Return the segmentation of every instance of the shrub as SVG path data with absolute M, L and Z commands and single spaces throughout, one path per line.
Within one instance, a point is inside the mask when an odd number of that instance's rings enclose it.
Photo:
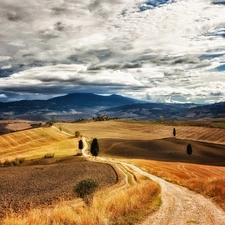
M 84 179 L 86 180 L 81 180 L 83 181 L 78 182 L 74 189 L 75 193 L 84 200 L 86 204 L 89 204 L 90 202 L 90 200 L 92 196 L 91 196 L 98 186 L 98 182 L 92 179 Z
M 47 153 L 44 157 L 44 159 L 54 158 L 54 153 Z
M 78 131 L 75 132 L 75 137 L 77 138 L 81 136 L 81 133 Z
M 8 166 L 12 166 L 12 161 L 9 161 L 8 159 L 4 161 L 3 166 L 7 167 Z
M 9 161 L 8 159 L 4 161 L 3 166 L 7 167 L 8 166 L 13 166 L 11 165 L 16 166 L 17 166 L 21 164 L 25 161 L 25 158 L 16 158 L 16 159 Z
M 50 127 L 54 125 L 54 122 L 50 121 L 46 122 L 46 125 L 50 126 Z
M 25 161 L 25 158 L 17 158 L 11 162 L 13 163 L 12 164 L 15 166 L 17 166 L 21 164 Z

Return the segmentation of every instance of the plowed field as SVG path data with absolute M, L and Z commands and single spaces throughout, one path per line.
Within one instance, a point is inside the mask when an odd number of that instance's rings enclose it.
M 13 211 L 21 211 L 38 206 L 48 206 L 63 200 L 69 200 L 75 198 L 74 188 L 78 181 L 89 178 L 97 180 L 99 184 L 99 188 L 115 184 L 117 181 L 117 175 L 114 169 L 108 164 L 86 161 L 83 159 L 78 160 L 76 157 L 71 157 L 65 160 L 59 160 L 55 162 L 52 162 L 48 160 L 42 160 L 30 162 L 31 165 L 26 165 L 18 167 L 0 167 L 0 180 L 1 178 L 0 187 L 1 192 L 0 199 L 0 217 L 4 215 L 6 212 Z

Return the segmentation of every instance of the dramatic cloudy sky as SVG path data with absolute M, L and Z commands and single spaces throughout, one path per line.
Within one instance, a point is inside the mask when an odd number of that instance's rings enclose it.
M 91 92 L 101 94 L 117 94 L 155 102 L 184 102 L 207 103 L 225 101 L 225 1 L 217 0 L 121 0 L 0 0 L 0 102 L 27 99 L 44 99 L 75 92 Z

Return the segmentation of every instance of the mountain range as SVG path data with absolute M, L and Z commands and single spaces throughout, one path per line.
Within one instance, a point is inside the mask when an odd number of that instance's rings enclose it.
M 46 100 L 26 100 L 11 102 L 0 102 L 0 118 L 11 118 L 31 120 L 40 120 L 44 121 L 51 120 L 77 120 L 83 118 L 91 118 L 103 115 L 120 118 L 142 120 L 204 120 L 225 120 L 225 102 L 222 102 L 209 105 L 198 105 L 189 103 L 185 104 L 163 103 L 154 103 L 146 102 L 135 99 L 124 97 L 119 95 L 115 95 L 104 96 L 91 93 L 73 93 L 67 95 L 53 98 Z

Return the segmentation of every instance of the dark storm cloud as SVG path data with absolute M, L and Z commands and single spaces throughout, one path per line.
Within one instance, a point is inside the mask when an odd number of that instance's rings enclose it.
M 21 17 L 15 12 L 9 12 L 5 14 L 7 15 L 6 16 L 8 20 L 16 22 L 17 21 L 21 20 Z
M 120 69 L 128 69 L 141 68 L 142 66 L 142 64 L 138 62 L 133 63 L 129 62 L 125 62 L 127 63 L 111 63 L 113 64 L 108 63 L 102 64 L 92 65 L 88 67 L 88 70 L 96 70 L 109 69 L 113 70 Z
M 219 97 L 217 96 L 223 96 L 223 93 L 220 91 L 216 92 L 211 92 L 210 95 L 213 96 Z

